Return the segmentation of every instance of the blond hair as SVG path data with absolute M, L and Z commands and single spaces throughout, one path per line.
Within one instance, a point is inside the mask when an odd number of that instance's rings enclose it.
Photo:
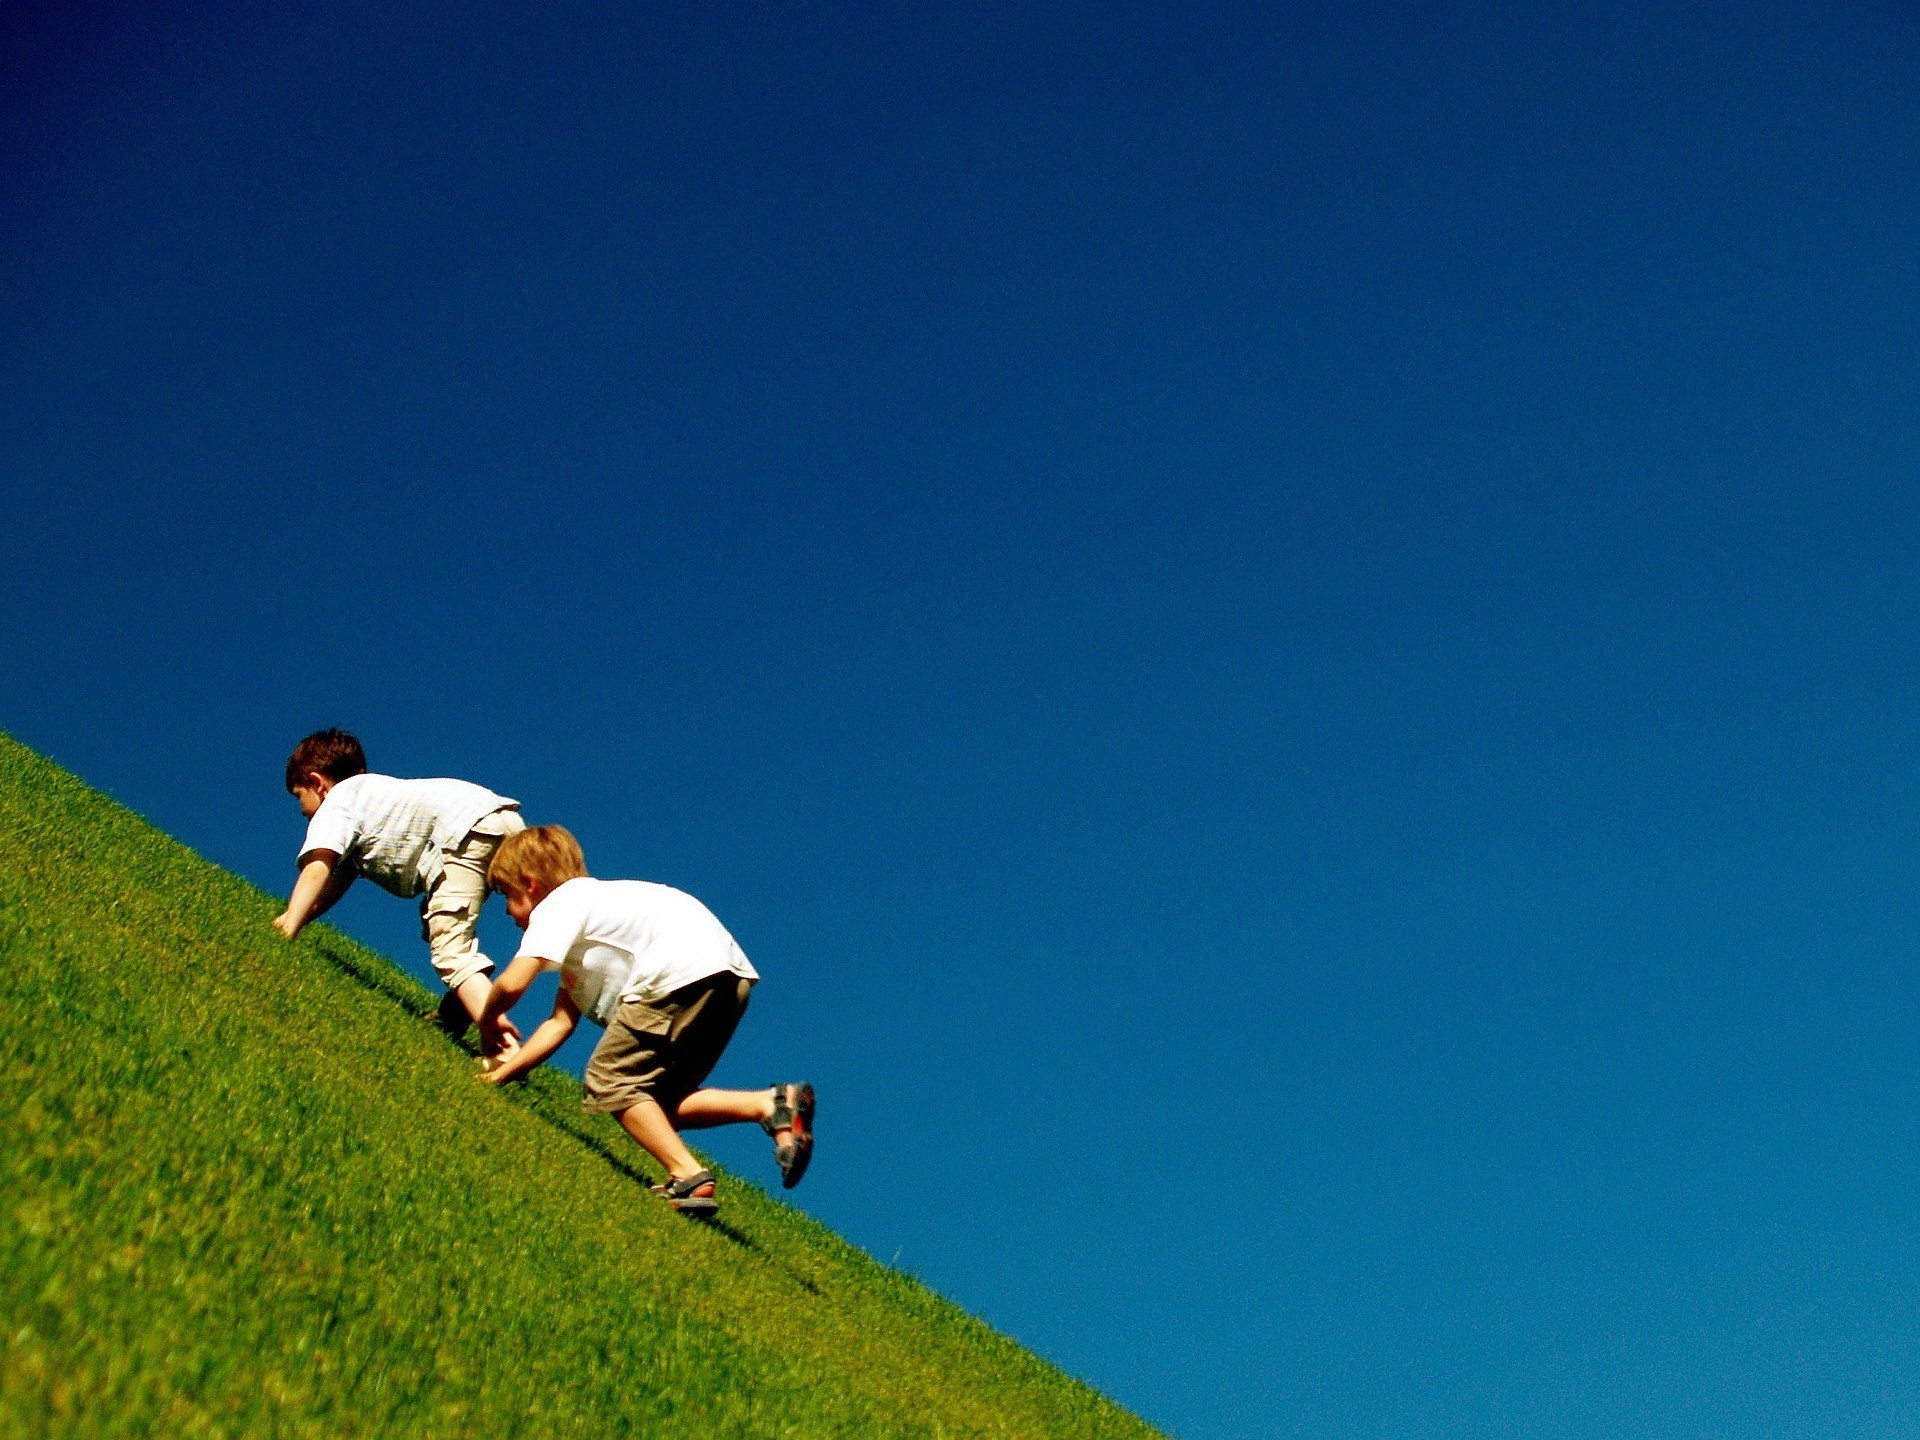
M 566 828 L 556 825 L 542 825 L 528 828 L 505 838 L 496 851 L 488 868 L 488 885 L 502 894 L 523 894 L 530 880 L 550 891 L 568 880 L 588 876 L 583 852 L 576 838 Z

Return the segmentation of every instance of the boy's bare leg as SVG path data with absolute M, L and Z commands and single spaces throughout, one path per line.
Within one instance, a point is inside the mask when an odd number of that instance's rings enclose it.
M 812 1086 L 784 1084 L 753 1091 L 701 1089 L 683 1099 L 674 1114 L 675 1125 L 683 1129 L 700 1129 L 732 1123 L 752 1122 L 760 1124 L 772 1137 L 785 1188 L 792 1188 L 806 1172 L 812 1152 L 811 1120 L 813 1103 Z M 791 1107 L 778 1127 L 773 1126 L 778 1100 Z
M 477 1023 L 482 1015 L 491 987 L 490 976 L 485 973 L 478 973 L 465 979 L 453 992 L 457 996 L 462 1007 L 473 1022 Z
M 705 1169 L 686 1147 L 661 1107 L 653 1100 L 640 1100 L 618 1115 L 619 1122 L 631 1137 L 666 1168 L 673 1179 L 684 1179 Z
M 674 1119 L 680 1129 L 702 1129 L 731 1123 L 760 1122 L 772 1116 L 774 1105 L 773 1092 L 768 1089 L 752 1091 L 725 1090 L 709 1088 L 696 1091 L 681 1101 Z

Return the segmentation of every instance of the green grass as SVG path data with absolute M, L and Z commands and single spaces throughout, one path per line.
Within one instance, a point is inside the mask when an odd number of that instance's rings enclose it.
M 10 1116 L 0 1148 L 1 1437 L 705 1436 L 1146 1437 L 1157 1431 L 749 1183 L 724 1177 L 722 1225 L 686 1222 L 645 1193 L 647 1163 L 611 1121 L 580 1115 L 577 1082 L 555 1072 L 503 1093 L 476 1084 L 468 1058 L 428 1023 L 434 997 L 387 961 L 320 925 L 289 946 L 267 926 L 279 903 L 191 852 L 45 760 L 0 735 L 0 1113 Z

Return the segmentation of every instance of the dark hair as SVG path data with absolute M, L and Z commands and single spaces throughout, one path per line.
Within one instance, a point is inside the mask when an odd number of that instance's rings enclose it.
M 308 775 L 315 773 L 335 782 L 366 772 L 367 764 L 361 742 L 352 734 L 336 728 L 313 732 L 298 743 L 289 759 L 286 768 L 286 787 L 291 793 L 296 786 L 306 784 Z

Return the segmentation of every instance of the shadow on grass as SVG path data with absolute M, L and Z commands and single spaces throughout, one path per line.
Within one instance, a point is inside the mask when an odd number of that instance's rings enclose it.
M 464 1036 L 471 1022 L 451 993 L 437 1002 L 384 961 L 363 962 L 332 936 L 313 936 L 318 952 L 352 981 L 399 1009 L 411 1019 L 431 1024 L 468 1055 L 477 1053 L 477 1047 Z M 511 1085 L 511 1098 L 524 1110 L 593 1153 L 623 1177 L 650 1191 L 654 1179 L 588 1128 L 585 1119 L 552 1111 L 553 1098 L 521 1082 Z M 784 1272 L 799 1287 L 817 1297 L 821 1292 L 815 1283 L 783 1264 L 749 1236 L 716 1217 L 701 1217 L 699 1223 Z
M 314 946 L 324 958 L 351 979 L 380 998 L 388 1001 L 412 1018 L 424 1020 L 437 1015 L 438 1008 L 433 1000 L 383 960 L 365 964 L 332 936 L 315 936 Z
M 656 1180 L 588 1127 L 589 1121 L 569 1115 L 556 1115 L 548 1107 L 555 1097 L 535 1091 L 524 1083 L 509 1083 L 509 1091 L 515 1102 L 556 1131 L 567 1136 L 597 1156 L 615 1172 L 650 1191 Z M 799 1288 L 814 1296 L 823 1293 L 813 1281 L 795 1271 L 752 1237 L 716 1216 L 687 1216 L 691 1222 L 701 1224 L 782 1273 Z
M 315 945 L 323 957 L 349 978 L 376 996 L 391 1003 L 410 1018 L 430 1023 L 470 1056 L 478 1053 L 477 1042 L 466 1038 L 473 1023 L 456 996 L 449 991 L 437 1002 L 385 962 L 365 963 L 329 938 L 316 938 Z

